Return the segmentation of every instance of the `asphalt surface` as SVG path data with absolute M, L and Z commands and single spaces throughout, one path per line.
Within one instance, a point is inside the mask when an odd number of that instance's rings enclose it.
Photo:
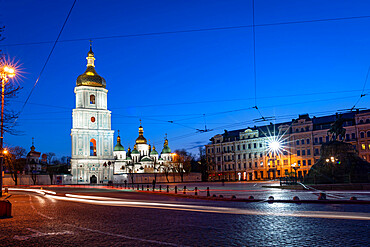
M 370 218 L 370 205 L 347 205 L 321 204 L 251 203 L 216 201 L 208 201 L 174 197 L 162 195 L 95 188 L 46 188 L 52 192 L 10 191 L 12 195 L 9 200 L 13 203 L 13 217 L 8 219 L 0 219 L 0 246 L 7 246 L 284 246 L 370 246 L 369 226 Z

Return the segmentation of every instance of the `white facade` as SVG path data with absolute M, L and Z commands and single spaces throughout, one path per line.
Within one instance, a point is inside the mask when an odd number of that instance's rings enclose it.
M 113 180 L 114 159 L 113 152 L 113 138 L 114 132 L 111 128 L 111 113 L 107 108 L 107 96 L 108 90 L 105 89 L 105 80 L 96 73 L 94 67 L 94 55 L 90 49 L 87 59 L 88 61 L 86 72 L 77 78 L 77 85 L 74 90 L 76 97 L 76 107 L 73 111 L 72 117 L 73 127 L 71 131 L 72 145 L 72 157 L 71 161 L 72 183 L 76 184 L 99 183 L 106 183 Z

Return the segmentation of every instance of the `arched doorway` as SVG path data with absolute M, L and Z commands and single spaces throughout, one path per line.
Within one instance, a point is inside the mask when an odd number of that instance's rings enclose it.
M 96 184 L 97 182 L 97 177 L 94 175 L 93 174 L 90 178 L 90 183 L 92 184 Z

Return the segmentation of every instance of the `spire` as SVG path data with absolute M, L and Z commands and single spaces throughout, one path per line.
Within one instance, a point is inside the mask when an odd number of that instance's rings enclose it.
M 121 144 L 121 139 L 119 134 L 119 130 L 118 129 L 117 143 L 115 147 L 114 146 L 114 151 L 124 151 L 124 148 Z
M 146 139 L 143 135 L 144 131 L 143 132 L 143 127 L 141 125 L 141 118 L 140 120 L 139 132 L 139 136 L 136 140 L 136 144 L 147 144 L 147 140 Z
M 32 137 L 32 142 L 31 151 L 35 151 L 34 142 L 34 137 Z
M 92 50 L 92 40 L 90 40 L 90 49 L 87 55 L 87 66 L 91 66 L 95 67 L 94 64 L 94 60 L 95 60 L 93 51 Z

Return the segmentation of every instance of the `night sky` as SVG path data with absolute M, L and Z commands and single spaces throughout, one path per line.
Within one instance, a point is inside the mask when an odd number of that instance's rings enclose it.
M 252 0 L 153 1 L 96 1 L 78 0 L 48 64 L 19 119 L 17 129 L 23 133 L 17 136 L 5 135 L 4 141 L 7 146 L 24 146 L 28 151 L 34 136 L 36 150 L 42 152 L 55 152 L 58 156 L 71 155 L 71 142 L 72 110 L 75 105 L 74 89 L 77 77 L 86 70 L 86 56 L 89 49 L 89 39 L 93 40 L 96 70 L 107 81 L 108 97 L 108 109 L 112 111 L 112 129 L 121 133 L 122 143 L 126 149 L 133 146 L 138 133 L 139 121 L 141 117 L 145 137 L 156 144 L 158 152 L 162 150 L 164 135 L 168 133 L 169 145 L 173 150 L 183 148 L 197 154 L 197 146 L 207 144 L 210 137 L 226 129 L 231 130 L 267 123 L 255 123 L 251 120 L 261 117 L 259 113 L 250 107 L 255 106 L 252 27 L 205 31 L 183 32 L 114 38 L 97 38 L 116 36 L 228 27 L 248 26 L 252 24 Z M 256 26 L 256 57 L 257 105 L 264 117 L 276 116 L 276 122 L 286 121 L 305 113 L 317 116 L 334 113 L 338 110 L 351 108 L 361 94 L 370 62 L 370 17 L 343 20 L 260 26 Z M 23 88 L 20 97 L 11 103 L 12 108 L 18 111 L 30 92 L 40 72 L 72 5 L 72 0 L 35 1 L 17 0 L 0 0 L 0 25 L 6 25 L 5 40 L 0 43 L 0 48 L 8 55 L 21 63 L 24 77 L 20 83 Z M 370 1 L 364 0 L 333 1 L 255 0 L 255 25 L 364 16 L 370 15 Z M 368 107 L 370 97 L 365 95 L 356 107 Z M 196 129 L 204 129 L 205 122 L 212 132 L 196 134 Z M 366 84 L 365 93 L 369 91 Z

